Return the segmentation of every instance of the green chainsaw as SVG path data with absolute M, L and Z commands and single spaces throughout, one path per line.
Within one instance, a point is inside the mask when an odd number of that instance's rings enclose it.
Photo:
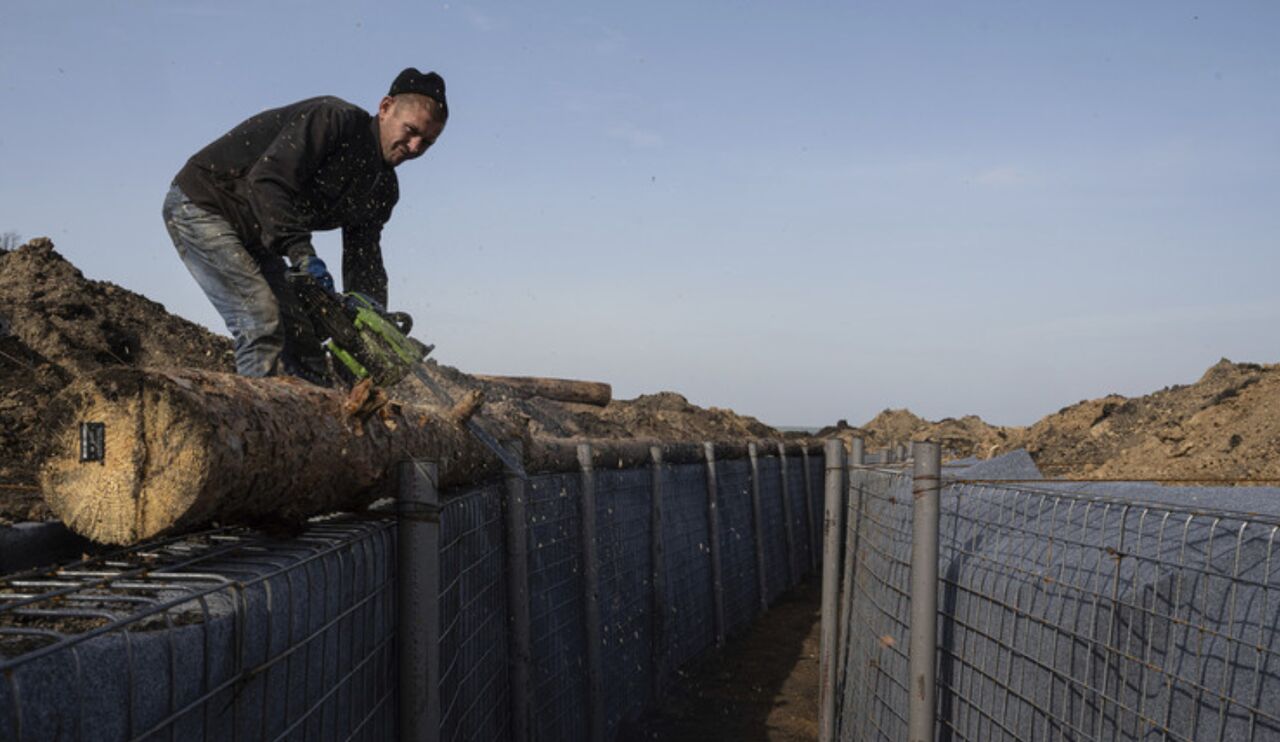
M 413 325 L 411 316 L 403 312 L 390 312 L 363 294 L 353 293 L 338 295 L 321 286 L 315 279 L 306 273 L 290 272 L 288 276 L 291 287 L 319 334 L 328 338 L 325 346 L 348 377 L 358 380 L 371 377 L 378 386 L 390 387 L 411 374 L 445 407 L 452 407 L 453 400 L 444 388 L 423 366 L 423 361 L 435 346 L 425 344 L 409 336 Z M 527 478 L 522 465 L 474 416 L 464 422 L 470 432 L 497 456 L 508 470 L 522 479 Z

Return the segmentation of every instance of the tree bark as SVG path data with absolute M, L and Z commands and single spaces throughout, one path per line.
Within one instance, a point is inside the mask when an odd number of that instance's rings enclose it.
M 490 383 L 505 385 L 524 397 L 538 396 L 546 399 L 592 405 L 604 407 L 611 401 L 611 387 L 608 383 L 543 377 L 474 375 L 474 378 Z
M 128 544 L 215 521 L 255 523 L 264 519 L 298 521 L 310 515 L 360 507 L 383 492 L 384 478 L 400 460 L 423 459 L 439 462 L 441 487 L 477 481 L 502 473 L 501 464 L 460 425 L 434 409 L 388 404 L 373 412 L 343 411 L 344 394 L 287 378 L 255 379 L 198 370 L 152 370 L 113 368 L 76 380 L 48 408 L 41 474 L 42 495 L 55 514 L 72 530 L 101 543 Z M 80 423 L 105 423 L 104 455 L 101 461 L 81 462 Z

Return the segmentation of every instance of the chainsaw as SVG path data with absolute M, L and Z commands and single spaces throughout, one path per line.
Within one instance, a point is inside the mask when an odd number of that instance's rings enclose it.
M 290 285 L 319 335 L 328 338 L 324 345 L 334 359 L 343 375 L 354 381 L 371 378 L 377 386 L 389 387 L 412 375 L 445 408 L 453 407 L 453 400 L 447 391 L 424 367 L 424 360 L 434 348 L 409 336 L 413 323 L 411 316 L 403 312 L 390 312 L 365 295 L 354 292 L 340 295 L 327 290 L 306 273 L 289 272 Z M 509 471 L 522 479 L 527 479 L 522 463 L 497 441 L 478 419 L 471 417 L 464 424 L 477 439 L 493 452 Z

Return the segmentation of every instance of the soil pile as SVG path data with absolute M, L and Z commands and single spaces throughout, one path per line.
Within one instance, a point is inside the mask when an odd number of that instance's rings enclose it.
M 922 418 L 905 409 L 886 409 L 861 427 L 852 427 L 842 420 L 835 425 L 819 431 L 817 437 L 839 436 L 847 440 L 855 436 L 863 437 L 867 452 L 900 444 L 908 444 L 913 440 L 931 440 L 939 442 L 948 457 L 988 456 L 998 450 L 1002 450 L 1020 429 L 990 425 L 977 416 L 971 415 L 960 418 L 947 418 L 934 422 Z
M 38 496 L 34 443 L 43 406 L 75 377 L 113 365 L 145 367 L 187 367 L 232 372 L 234 365 L 230 339 L 169 313 L 163 305 L 108 282 L 90 280 L 61 255 L 48 238 L 37 238 L 11 252 L 0 251 L 0 521 L 48 518 L 48 513 Z M 456 369 L 430 362 L 429 370 L 456 400 L 464 390 L 480 389 L 486 398 L 482 413 L 507 435 L 564 438 L 659 438 L 672 441 L 730 440 L 752 437 L 783 438 L 778 430 L 728 410 L 699 408 L 671 391 L 613 402 L 603 407 L 530 398 L 500 384 L 484 383 Z M 434 405 L 438 401 L 408 380 L 390 391 L 397 401 Z
M 1114 395 L 1078 403 L 1038 421 L 996 452 L 1025 447 L 1046 475 L 1099 478 L 1185 478 L 1272 479 L 1280 477 L 1280 365 L 1238 364 L 1223 358 L 1193 384 L 1173 386 L 1135 399 Z
M 1279 479 L 1280 467 L 1280 366 L 1233 362 L 1223 358 L 1193 384 L 1168 387 L 1145 396 L 1130 398 L 1115 394 L 1065 407 L 1028 427 L 995 427 L 974 416 L 930 422 L 905 410 L 885 410 L 859 428 L 843 422 L 820 431 L 817 436 L 864 437 L 868 451 L 910 440 L 938 440 L 951 456 L 987 458 L 1025 447 L 1046 477 L 1128 479 Z

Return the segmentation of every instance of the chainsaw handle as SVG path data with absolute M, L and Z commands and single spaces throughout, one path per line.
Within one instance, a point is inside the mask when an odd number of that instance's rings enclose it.
M 400 332 L 406 336 L 410 334 L 413 326 L 413 318 L 407 312 L 389 312 L 384 316 L 395 325 Z

